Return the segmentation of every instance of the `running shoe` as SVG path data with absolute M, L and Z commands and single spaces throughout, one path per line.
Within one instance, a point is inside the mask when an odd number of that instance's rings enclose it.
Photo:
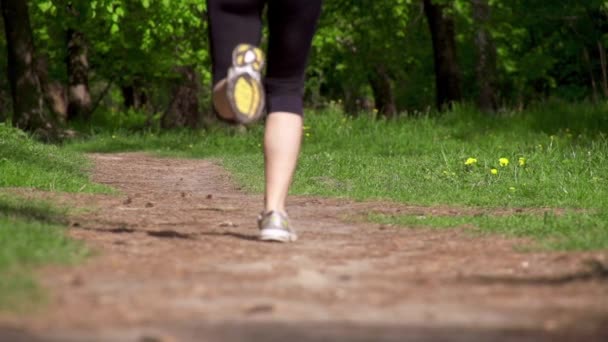
M 229 68 L 227 79 L 227 97 L 237 122 L 243 124 L 251 123 L 257 120 L 261 117 L 264 110 L 265 102 L 265 94 L 261 78 L 261 73 L 264 66 L 264 54 L 258 47 L 247 44 L 240 44 L 233 50 L 232 61 L 232 67 Z
M 287 242 L 293 242 L 297 240 L 297 236 L 295 232 L 291 227 L 287 215 L 276 211 L 271 211 L 269 212 L 260 214 L 258 218 L 258 226 L 260 230 L 260 240 L 264 241 Z

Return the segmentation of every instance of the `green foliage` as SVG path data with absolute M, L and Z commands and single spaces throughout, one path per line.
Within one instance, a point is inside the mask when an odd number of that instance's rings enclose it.
M 153 94 L 156 89 L 166 87 L 166 82 L 176 77 L 175 68 L 184 65 L 197 65 L 203 82 L 209 83 L 211 78 L 209 69 L 210 59 L 207 45 L 205 12 L 207 3 L 203 0 L 188 0 L 175 2 L 155 0 L 140 1 L 128 0 L 97 0 L 93 1 L 51 0 L 32 1 L 31 10 L 37 38 L 37 47 L 41 55 L 47 55 L 51 61 L 51 73 L 55 79 L 65 79 L 66 31 L 71 29 L 84 33 L 89 45 L 89 58 L 94 77 L 99 80 L 111 80 L 120 85 L 142 84 L 147 91 Z
M 318 34 L 315 40 L 309 87 L 314 100 L 324 96 L 315 94 L 315 88 L 324 89 L 326 99 L 350 101 L 351 97 L 369 98 L 368 80 L 375 67 L 380 64 L 387 66 L 393 81 L 397 106 L 402 110 L 425 109 L 434 103 L 433 58 L 427 24 L 419 1 L 404 1 L 394 2 L 342 0 L 327 2 Z M 592 96 L 590 73 L 596 75 L 596 83 L 600 82 L 601 68 L 597 42 L 603 42 L 604 50 L 607 46 L 608 19 L 605 0 L 583 1 L 569 0 L 555 3 L 544 0 L 516 1 L 490 0 L 491 19 L 485 28 L 489 31 L 497 47 L 498 62 L 499 98 L 504 105 L 519 105 L 554 96 L 570 100 L 583 100 Z M 434 2 L 448 5 L 446 13 L 455 17 L 459 59 L 464 81 L 465 99 L 475 100 L 476 90 L 475 70 L 477 63 L 475 35 L 477 27 L 473 19 L 472 6 L 469 0 L 435 0 Z M 585 60 L 584 53 L 590 54 L 589 61 Z
M 413 28 L 408 26 L 415 8 L 411 1 L 402 0 L 389 3 L 368 0 L 362 1 L 337 0 L 326 3 L 317 34 L 313 43 L 313 54 L 309 86 L 325 87 L 329 90 L 327 95 L 330 99 L 352 101 L 369 96 L 369 80 L 376 68 L 382 66 L 397 80 L 404 77 L 416 66 L 415 51 L 405 48 L 406 37 L 415 34 Z M 313 94 L 322 90 L 310 89 Z
M 95 131 L 96 130 L 122 130 L 135 132 L 141 130 L 145 127 L 152 129 L 158 130 L 160 125 L 160 114 L 158 113 L 153 115 L 150 113 L 132 108 L 126 111 L 118 111 L 113 108 L 109 109 L 103 109 L 96 112 L 88 126 Z
M 51 79 L 66 81 L 66 30 L 71 29 L 83 32 L 88 42 L 92 85 L 112 81 L 118 87 L 135 85 L 146 93 L 151 103 L 145 110 L 162 113 L 170 102 L 170 91 L 178 77 L 176 67 L 194 64 L 201 77 L 203 94 L 207 94 L 211 81 L 205 0 L 170 1 L 166 0 L 31 0 L 30 8 L 38 53 L 48 59 Z M 378 1 L 333 0 L 325 2 L 317 34 L 314 39 L 306 87 L 306 97 L 309 104 L 318 108 L 333 102 L 344 102 L 350 112 L 373 105 L 370 79 L 379 67 L 384 68 L 390 76 L 398 109 L 402 111 L 426 110 L 435 103 L 434 67 L 431 41 L 427 23 L 420 0 Z M 526 105 L 540 99 L 555 97 L 576 101 L 599 97 L 602 93 L 602 74 L 601 54 L 608 46 L 608 7 L 605 0 L 549 2 L 545 0 L 488 0 L 491 12 L 490 20 L 483 28 L 489 31 L 497 49 L 498 98 L 505 107 Z M 459 61 L 463 76 L 465 101 L 473 102 L 477 93 L 475 39 L 478 26 L 473 19 L 473 7 L 469 0 L 434 0 L 446 5 L 446 14 L 455 17 Z M 6 54 L 0 54 L 0 67 L 6 64 Z M 0 49 L 5 47 L 3 34 L 0 38 Z M 591 90 L 592 77 L 596 85 L 596 91 Z M 8 89 L 7 83 L 0 83 L 0 87 Z
M 598 61 L 596 57 L 597 45 L 605 31 L 608 23 L 603 0 L 581 1 L 571 0 L 548 4 L 541 0 L 527 1 L 493 1 L 494 16 L 491 29 L 497 44 L 502 81 L 503 97 L 524 100 L 537 99 L 553 94 L 572 100 L 590 97 L 590 83 L 588 67 L 599 76 L 600 72 Z M 593 60 L 586 62 L 583 54 L 586 50 Z

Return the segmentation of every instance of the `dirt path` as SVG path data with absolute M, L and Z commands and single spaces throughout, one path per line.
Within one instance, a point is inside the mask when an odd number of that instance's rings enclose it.
M 290 246 L 256 242 L 255 216 L 260 209 L 261 196 L 241 193 L 222 169 L 208 161 L 160 159 L 138 154 L 92 155 L 95 162 L 94 179 L 121 190 L 121 196 L 78 195 L 56 199 L 98 209 L 75 218 L 70 232 L 100 253 L 78 267 L 43 270 L 41 278 L 51 294 L 51 304 L 43 312 L 25 317 L 0 317 L 0 341 L 239 341 L 243 340 L 294 341 L 340 340 L 357 341 L 404 340 L 423 341 L 446 340 L 608 340 L 608 276 L 599 272 L 587 272 L 589 263 L 608 263 L 608 252 L 589 253 L 517 252 L 513 247 L 517 241 L 495 237 L 476 237 L 459 230 L 418 230 L 389 227 L 354 220 L 369 211 L 394 211 L 451 215 L 459 209 L 412 207 L 388 203 L 359 203 L 343 200 L 295 197 L 290 201 L 290 212 L 301 239 Z

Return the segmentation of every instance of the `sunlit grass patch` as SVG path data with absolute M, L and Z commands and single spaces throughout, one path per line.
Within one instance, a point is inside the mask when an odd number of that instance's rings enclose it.
M 478 233 L 491 233 L 509 236 L 532 238 L 536 244 L 536 248 L 545 248 L 561 250 L 597 250 L 608 249 L 608 215 L 604 213 L 591 213 L 571 212 L 560 214 L 546 212 L 542 214 L 493 215 L 489 214 L 477 215 L 439 216 L 413 215 L 399 215 L 395 216 L 372 213 L 368 215 L 368 221 L 384 224 L 392 224 L 402 226 L 406 228 L 465 228 Z
M 56 146 L 44 144 L 36 141 L 21 131 L 0 123 L 0 187 L 30 187 L 44 190 L 74 192 L 109 192 L 109 188 L 91 182 L 86 171 L 90 165 L 83 155 Z

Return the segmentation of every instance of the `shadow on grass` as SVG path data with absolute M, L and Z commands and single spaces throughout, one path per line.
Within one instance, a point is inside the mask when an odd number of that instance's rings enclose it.
M 608 133 L 608 117 L 606 114 L 608 111 L 608 102 L 592 103 L 572 103 L 556 100 L 551 100 L 532 106 L 526 113 L 530 123 L 530 127 L 538 131 L 543 131 L 552 134 L 561 131 L 568 131 L 574 134 L 586 134 L 593 136 Z
M 53 207 L 51 203 L 20 198 L 10 194 L 2 193 L 0 197 L 0 312 L 30 312 L 44 304 L 44 290 L 39 287 L 32 272 L 35 268 L 50 264 L 72 264 L 89 256 L 89 251 L 82 245 L 69 239 L 65 234 L 64 228 L 67 221 L 67 209 L 60 209 Z
M 18 161 L 34 168 L 39 168 L 42 170 L 62 170 L 79 175 L 84 173 L 82 166 L 84 159 L 73 154 L 68 154 L 53 147 L 36 140 L 27 134 L 17 129 L 0 125 L 0 135 L 4 140 L 4 148 L 0 153 L 0 158 L 4 158 L 11 162 Z
M 30 221 L 37 221 L 52 224 L 66 224 L 67 220 L 66 218 L 67 210 L 54 207 L 49 203 L 11 196 L 4 194 L 0 194 L 0 216 L 11 218 L 15 218 Z
M 510 110 L 492 115 L 488 115 L 478 111 L 475 107 L 467 105 L 460 105 L 452 111 L 437 116 L 437 124 L 451 132 L 452 137 L 465 142 L 482 141 L 493 135 L 502 135 L 506 137 L 515 138 L 520 142 L 530 139 L 535 143 L 538 139 L 538 133 L 543 133 L 547 135 L 558 135 L 569 138 L 568 142 L 573 145 L 582 144 L 587 144 L 591 141 L 605 140 L 608 129 L 608 103 L 572 103 L 559 100 L 548 100 L 533 104 L 521 112 Z

